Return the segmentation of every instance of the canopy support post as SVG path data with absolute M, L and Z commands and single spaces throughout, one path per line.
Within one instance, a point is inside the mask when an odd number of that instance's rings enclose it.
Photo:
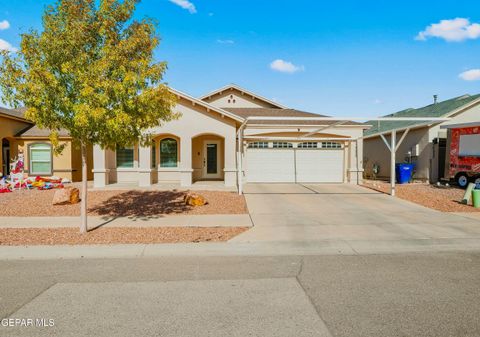
M 391 196 L 395 196 L 396 188 L 396 166 L 395 168 L 396 160 L 396 147 L 397 149 L 396 140 L 396 132 L 394 129 L 391 133 L 391 143 L 390 147 L 391 157 L 391 175 L 390 179 L 391 185 L 390 194 Z

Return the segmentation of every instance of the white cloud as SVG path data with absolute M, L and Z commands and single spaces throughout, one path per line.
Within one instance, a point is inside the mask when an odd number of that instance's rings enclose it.
M 460 74 L 459 75 L 460 78 L 466 81 L 475 81 L 480 80 L 480 69 L 473 69 L 463 72 Z
M 469 39 L 475 39 L 480 38 L 480 23 L 471 23 L 469 19 L 463 18 L 456 18 L 449 20 L 442 20 L 438 23 L 432 24 L 425 29 L 416 36 L 416 40 L 424 41 L 431 37 L 440 38 L 445 40 L 449 42 L 460 42 Z
M 0 39 L 0 50 L 6 50 L 12 52 L 16 52 L 18 49 L 14 47 L 8 42 L 2 39 Z
M 187 0 L 168 0 L 171 2 L 179 6 L 184 9 L 188 10 L 191 14 L 197 13 L 197 11 L 195 5 L 191 2 Z
M 230 39 L 224 40 L 220 39 L 219 38 L 216 42 L 220 44 L 235 44 L 235 41 Z
M 304 66 L 299 66 L 293 64 L 293 63 L 280 59 L 276 59 L 278 60 L 274 60 L 270 65 L 270 68 L 275 71 L 287 73 L 291 73 L 290 74 L 305 70 Z
M 374 104 L 376 105 L 384 103 L 383 102 L 383 101 L 377 98 L 377 99 L 374 100 L 373 103 Z
M 0 21 L 0 30 L 5 30 L 9 28 L 10 28 L 10 23 L 6 20 L 2 20 L 4 21 Z

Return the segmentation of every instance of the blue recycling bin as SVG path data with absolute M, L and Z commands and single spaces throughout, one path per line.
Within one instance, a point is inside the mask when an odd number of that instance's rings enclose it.
M 401 164 L 396 164 L 396 177 L 397 183 L 402 184 L 409 183 L 411 180 L 413 175 L 414 165 L 415 164 L 399 163 Z

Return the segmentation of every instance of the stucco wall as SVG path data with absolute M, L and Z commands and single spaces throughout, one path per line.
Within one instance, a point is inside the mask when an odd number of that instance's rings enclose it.
M 429 180 L 429 174 L 430 161 L 432 154 L 432 145 L 429 141 L 429 132 L 427 127 L 411 130 L 405 138 L 396 153 L 396 163 L 404 163 L 408 152 L 412 150 L 418 144 L 419 155 L 416 159 L 416 166 L 414 178 L 422 180 Z M 373 176 L 373 165 L 377 163 L 380 167 L 380 171 L 376 177 L 385 178 L 390 177 L 390 152 L 380 137 L 364 139 L 364 167 L 367 177 Z M 401 139 L 403 132 L 397 132 L 397 142 Z M 390 135 L 384 136 L 390 144 Z
M 13 139 L 13 136 L 30 125 L 29 123 L 23 122 L 5 117 L 0 116 L 0 172 L 2 171 L 3 155 L 3 151 L 2 140 L 5 138 L 10 141 L 10 149 L 11 153 L 14 152 L 12 143 Z
M 224 160 L 225 156 L 224 153 L 224 149 L 223 138 L 215 135 L 204 135 L 197 137 L 192 140 L 192 156 L 193 180 L 201 180 L 203 176 L 204 161 L 205 155 L 204 150 L 205 152 L 204 141 L 219 141 L 218 156 L 219 166 L 223 171 L 224 165 Z M 222 170 L 220 179 L 223 179 L 224 173 Z
M 81 150 L 73 146 L 71 140 L 60 140 L 60 144 L 66 144 L 60 155 L 55 155 L 52 150 L 52 162 L 53 170 L 52 175 L 63 178 L 69 179 L 73 181 L 81 181 Z M 19 155 L 17 154 L 23 151 L 25 163 L 25 171 L 28 175 L 30 168 L 29 147 L 30 145 L 39 143 L 52 145 L 47 139 L 16 139 L 13 143 L 14 151 L 11 153 L 12 157 Z M 93 179 L 93 174 L 91 171 L 93 164 L 93 150 L 91 145 L 87 149 L 87 179 Z
M 235 90 L 227 90 L 223 92 L 215 95 L 209 98 L 205 99 L 205 101 L 214 106 L 223 108 L 227 107 L 234 108 L 276 108 L 276 106 L 258 99 L 256 99 L 251 96 L 247 94 L 242 94 Z
M 154 140 L 156 145 L 156 158 L 155 171 L 153 182 L 157 183 L 158 182 L 178 182 L 181 178 L 179 169 L 180 165 L 180 158 L 181 140 L 177 136 L 169 134 L 158 135 Z M 177 167 L 168 168 L 160 167 L 160 141 L 166 138 L 174 138 L 177 142 Z
M 104 180 L 102 170 L 107 169 L 109 177 L 109 182 L 137 182 L 141 180 L 140 175 L 149 174 L 152 182 L 175 181 L 187 186 L 195 179 L 200 179 L 201 166 L 198 162 L 198 152 L 200 152 L 200 158 L 203 158 L 203 141 L 199 142 L 196 140 L 213 139 L 223 139 L 219 155 L 226 186 L 234 186 L 236 179 L 236 122 L 228 117 L 223 117 L 216 112 L 207 109 L 186 99 L 180 98 L 173 111 L 180 113 L 180 118 L 149 130 L 157 142 L 157 162 L 159 158 L 159 140 L 165 137 L 172 137 L 178 140 L 178 152 L 179 160 L 177 168 L 162 168 L 152 169 L 152 167 L 142 167 L 142 158 L 137 158 L 139 152 L 135 149 L 135 164 L 133 169 L 116 169 L 115 153 L 108 155 L 106 150 L 103 155 L 98 154 L 99 162 L 105 158 L 105 168 L 95 166 L 95 170 L 99 172 L 96 186 L 101 186 Z M 192 138 L 194 142 L 192 147 Z

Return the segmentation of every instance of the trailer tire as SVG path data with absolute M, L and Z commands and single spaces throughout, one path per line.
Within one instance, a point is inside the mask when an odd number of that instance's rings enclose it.
M 468 185 L 469 181 L 469 177 L 466 173 L 462 172 L 460 173 L 459 173 L 455 176 L 455 180 L 458 186 L 462 188 L 466 188 Z

